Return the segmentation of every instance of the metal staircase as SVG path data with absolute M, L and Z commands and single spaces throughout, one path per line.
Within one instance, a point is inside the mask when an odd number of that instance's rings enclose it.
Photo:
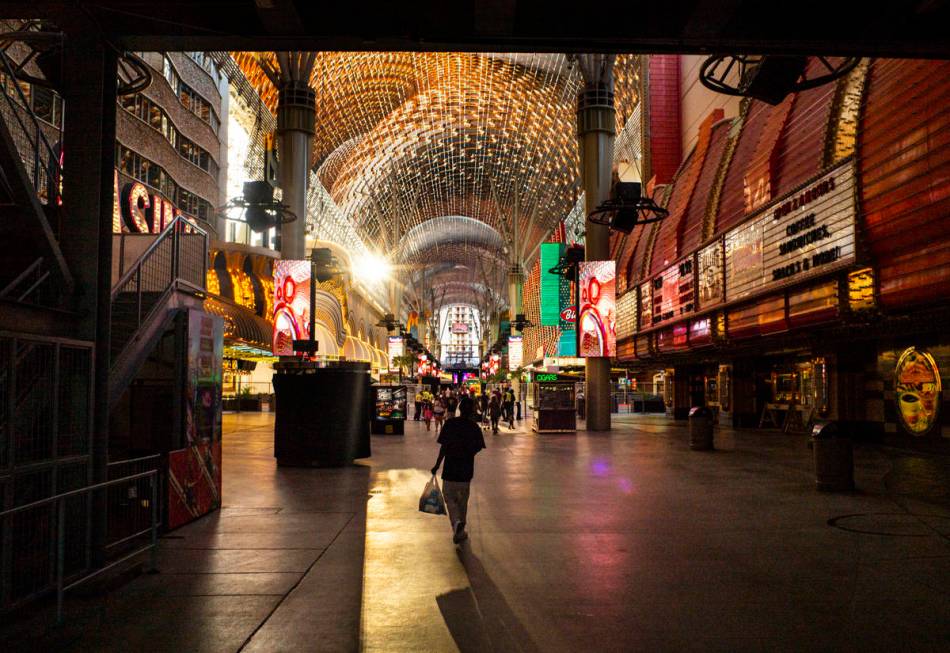
M 206 232 L 179 215 L 173 220 L 115 285 L 111 295 L 112 309 L 110 359 L 111 363 L 110 404 L 114 406 L 177 313 L 190 307 L 200 308 L 204 297 L 208 255 L 208 236 Z
M 62 219 L 60 201 L 60 182 L 62 175 L 59 145 L 50 143 L 62 132 L 56 127 L 39 120 L 17 79 L 17 73 L 24 65 L 14 63 L 8 53 L 13 41 L 0 41 L 0 80 L 2 84 L 0 104 L 0 298 L 3 302 L 58 307 L 73 290 L 73 281 L 60 249 L 55 228 Z

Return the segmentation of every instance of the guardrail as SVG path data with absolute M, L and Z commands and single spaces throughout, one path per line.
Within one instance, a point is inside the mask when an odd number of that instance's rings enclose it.
M 180 215 L 170 222 L 134 265 L 124 273 L 112 291 L 112 337 L 111 350 L 113 367 L 134 338 L 137 332 L 151 317 L 167 296 L 178 287 L 198 292 L 204 292 L 208 255 L 208 234 Z
M 69 491 L 0 512 L 0 526 L 6 519 L 18 514 L 52 505 L 56 516 L 56 563 L 54 573 L 54 582 L 56 590 L 56 624 L 62 624 L 63 598 L 66 592 L 147 551 L 151 553 L 149 562 L 150 570 L 157 570 L 158 502 L 158 470 L 151 470 Z M 108 544 L 106 549 L 118 546 L 149 534 L 149 543 L 104 566 L 84 574 L 67 583 L 65 577 L 67 500 L 76 497 L 89 497 L 93 492 L 145 478 L 149 479 L 150 496 L 148 505 L 151 514 L 149 527 L 123 537 Z

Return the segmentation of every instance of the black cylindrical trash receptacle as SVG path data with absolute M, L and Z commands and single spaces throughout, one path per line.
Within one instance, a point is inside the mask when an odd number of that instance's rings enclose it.
M 816 480 L 816 486 L 819 491 L 848 491 L 854 489 L 854 478 L 853 447 L 851 439 L 839 429 L 838 425 L 834 422 L 817 422 L 812 429 L 812 440 Z
M 370 457 L 369 368 L 367 363 L 342 361 L 322 365 L 304 362 L 276 363 L 273 384 L 278 401 L 275 423 L 274 452 L 279 466 L 339 466 L 351 464 L 355 458 Z
M 691 409 L 688 417 L 689 429 L 689 445 L 691 450 L 713 450 L 713 430 L 712 415 L 710 410 L 702 406 L 696 406 Z

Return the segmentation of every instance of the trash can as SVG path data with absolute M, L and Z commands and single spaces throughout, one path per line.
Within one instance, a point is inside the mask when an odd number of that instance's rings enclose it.
M 854 489 L 854 479 L 853 448 L 851 439 L 841 432 L 836 422 L 825 421 L 816 423 L 813 428 L 811 438 L 815 464 L 816 486 L 819 491 L 848 491 Z
M 691 450 L 713 450 L 713 428 L 712 415 L 710 410 L 702 406 L 696 406 L 691 409 L 688 416 L 689 430 L 689 445 Z
M 585 397 L 582 395 L 577 397 L 576 402 L 576 407 L 577 415 L 578 419 L 585 420 L 586 418 L 586 406 Z

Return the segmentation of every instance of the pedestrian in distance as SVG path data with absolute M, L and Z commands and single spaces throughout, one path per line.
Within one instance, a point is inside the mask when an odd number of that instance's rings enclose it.
M 489 403 L 488 410 L 491 423 L 492 433 L 496 435 L 498 434 L 498 425 L 502 410 L 500 401 L 498 395 L 494 393 Z
M 432 403 L 425 401 L 427 402 L 423 402 L 423 420 L 426 426 L 426 430 L 429 431 L 431 430 L 431 424 L 433 416 L 433 412 Z
M 509 429 L 514 429 L 514 391 L 509 387 L 505 389 L 503 397 L 503 410 L 505 419 L 508 423 Z
M 458 404 L 458 400 L 454 393 L 450 393 L 447 400 L 447 414 L 449 418 L 455 417 L 456 412 Z
M 481 421 L 487 424 L 489 419 L 489 414 L 488 409 L 489 399 L 486 393 L 483 393 L 478 397 L 481 419 Z
M 414 399 L 414 421 L 419 421 L 421 417 L 422 401 L 422 396 L 420 392 L 416 392 Z
M 467 505 L 470 494 L 470 486 L 474 473 L 474 460 L 477 453 L 485 447 L 482 431 L 472 419 L 475 410 L 474 401 L 465 397 L 459 404 L 460 417 L 448 419 L 439 434 L 438 442 L 441 446 L 437 460 L 431 471 L 434 476 L 444 461 L 442 474 L 443 486 L 443 493 L 453 532 L 453 541 L 457 544 L 467 539 L 468 535 L 466 531 Z
M 436 430 L 440 431 L 445 420 L 446 407 L 444 401 L 445 401 L 441 396 L 435 399 L 433 407 L 433 414 L 435 422 Z

